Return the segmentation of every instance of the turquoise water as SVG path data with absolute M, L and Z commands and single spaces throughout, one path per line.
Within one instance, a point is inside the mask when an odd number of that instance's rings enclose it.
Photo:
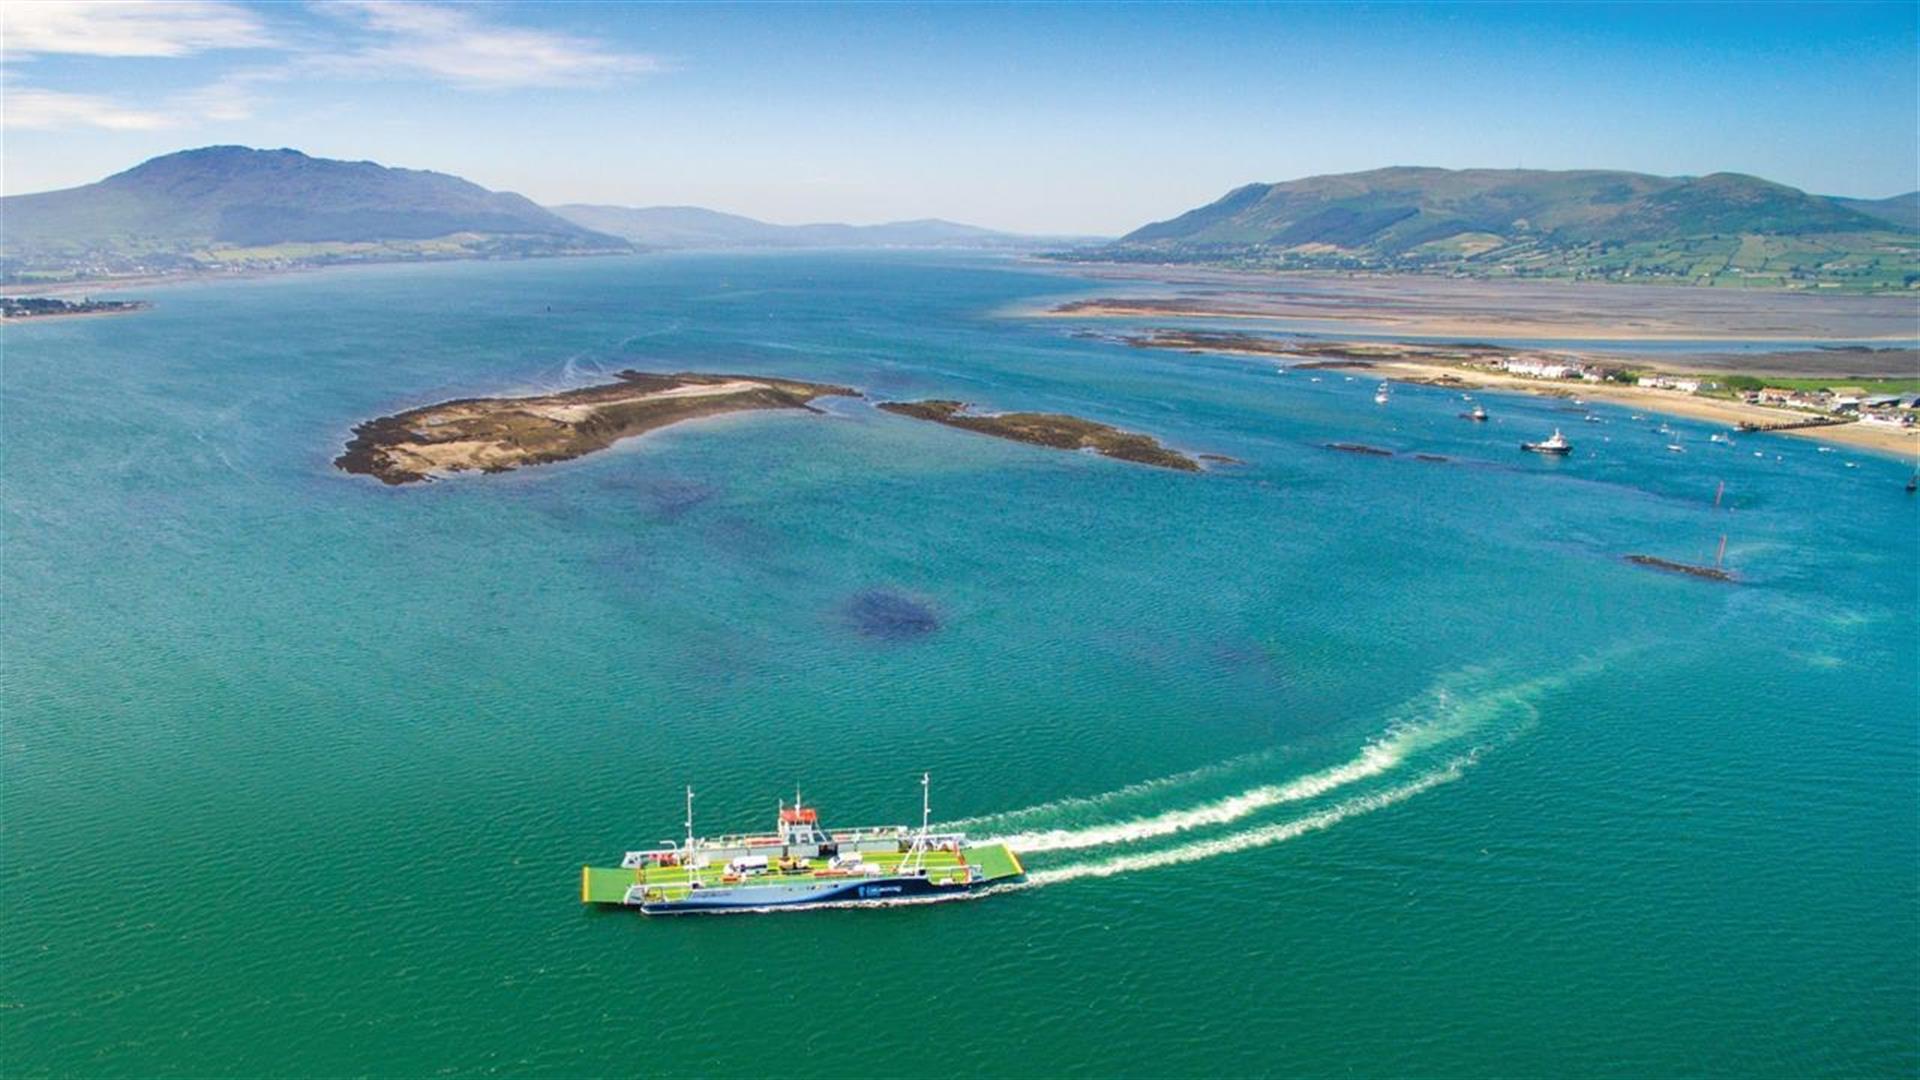
M 514 1074 L 1911 1074 L 1920 1066 L 1920 559 L 1906 464 L 1760 436 L 1727 450 L 1679 419 L 1686 455 L 1617 408 L 1588 425 L 1546 400 L 1488 395 L 1492 424 L 1462 423 L 1458 395 L 1407 386 L 1376 407 L 1371 384 L 1226 358 L 1138 351 L 1003 313 L 1092 285 L 1011 263 L 930 256 L 698 256 L 379 268 L 155 290 L 150 313 L 6 328 L 4 346 L 3 1056 L 9 1075 Z M 753 414 L 682 425 L 561 466 L 391 490 L 329 467 L 352 423 L 431 399 L 581 384 L 625 366 L 777 374 L 858 385 L 878 397 L 958 396 L 990 407 L 1072 411 L 1246 462 L 1195 476 L 1016 445 L 833 401 L 827 415 Z M 933 772 L 935 817 L 1028 846 L 1031 885 L 967 903 L 755 917 L 655 920 L 578 905 L 578 867 L 679 833 L 681 785 L 695 785 L 702 832 L 758 825 L 799 782 L 833 823 L 912 820 L 920 770 Z M 1704 560 L 1724 533 L 1738 586 L 1629 567 L 1625 552 Z M 1515 449 L 1559 424 L 1580 449 L 1557 463 Z M 1332 440 L 1407 451 L 1381 459 L 1322 450 Z

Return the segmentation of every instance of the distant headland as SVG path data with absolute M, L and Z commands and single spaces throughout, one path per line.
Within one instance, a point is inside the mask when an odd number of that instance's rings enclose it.
M 1745 287 L 1902 291 L 1920 287 L 1920 191 L 1875 200 L 1824 196 L 1745 174 L 1670 177 L 1615 170 L 1454 169 L 1394 167 L 1238 187 L 1212 203 L 1137 229 L 1111 243 L 1061 252 L 1056 257 L 1075 261 L 1206 265 L 1256 270 L 1436 274 L 1453 277 L 1561 279 Z

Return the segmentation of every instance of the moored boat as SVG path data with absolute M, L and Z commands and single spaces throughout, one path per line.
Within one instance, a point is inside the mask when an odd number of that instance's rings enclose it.
M 1556 427 L 1549 439 L 1539 442 L 1521 442 L 1521 448 L 1525 451 L 1549 455 L 1565 455 L 1570 453 L 1572 445 Z

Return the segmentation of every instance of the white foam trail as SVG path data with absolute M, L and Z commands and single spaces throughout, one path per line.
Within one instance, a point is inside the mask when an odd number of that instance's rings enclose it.
M 1210 778 L 1272 757 L 1272 751 L 1263 751 L 1214 763 L 1185 772 L 1138 782 L 1098 795 L 1070 797 L 1049 801 L 1020 809 L 973 816 L 943 823 L 942 828 L 965 829 L 993 822 L 1013 822 L 1037 816 L 1098 807 Z
M 1392 737 L 1371 743 L 1352 761 L 1281 784 L 1262 786 L 1201 806 L 1113 824 L 1079 829 L 1053 829 L 1001 836 L 985 842 L 999 842 L 1025 854 L 1139 841 L 1204 827 L 1230 823 L 1276 805 L 1314 798 L 1346 785 L 1384 773 L 1400 764 L 1422 739 L 1423 729 L 1406 729 Z
M 1382 809 L 1459 778 L 1475 758 L 1470 754 L 1453 759 L 1445 765 L 1398 786 L 1348 799 L 1324 810 L 1290 821 L 1167 849 L 1030 872 L 1023 885 L 1036 887 L 1085 878 L 1102 877 L 1187 863 L 1289 841 L 1307 833 L 1325 829 L 1347 819 Z
M 1315 798 L 1352 783 L 1386 773 L 1420 750 L 1482 729 L 1490 717 L 1514 707 L 1524 711 L 1523 726 L 1537 715 L 1532 701 L 1573 675 L 1598 665 L 1589 660 L 1563 673 L 1469 695 L 1463 701 L 1444 684 L 1436 688 L 1424 709 L 1432 718 L 1420 722 L 1396 724 L 1349 762 L 1278 785 L 1265 785 L 1204 805 L 1124 821 L 1074 828 L 1062 827 L 999 835 L 982 842 L 1000 842 L 1025 854 L 1141 841 L 1209 826 L 1227 824 L 1276 805 Z M 957 820 L 943 827 L 964 828 L 985 823 L 1013 824 L 1035 816 L 1098 807 L 1170 787 L 1181 786 L 1247 767 L 1272 755 L 1268 752 L 1241 757 L 1176 775 L 1142 782 L 1100 795 L 1065 799 L 1004 813 Z

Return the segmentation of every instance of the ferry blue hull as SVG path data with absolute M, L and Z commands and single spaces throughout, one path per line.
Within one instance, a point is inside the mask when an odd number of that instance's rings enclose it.
M 891 877 L 853 881 L 828 889 L 777 886 L 711 890 L 711 898 L 696 894 L 684 900 L 639 904 L 642 913 L 650 915 L 671 915 L 773 910 L 778 909 L 953 898 L 981 890 L 993 882 L 977 882 L 954 885 L 937 885 L 924 877 Z

